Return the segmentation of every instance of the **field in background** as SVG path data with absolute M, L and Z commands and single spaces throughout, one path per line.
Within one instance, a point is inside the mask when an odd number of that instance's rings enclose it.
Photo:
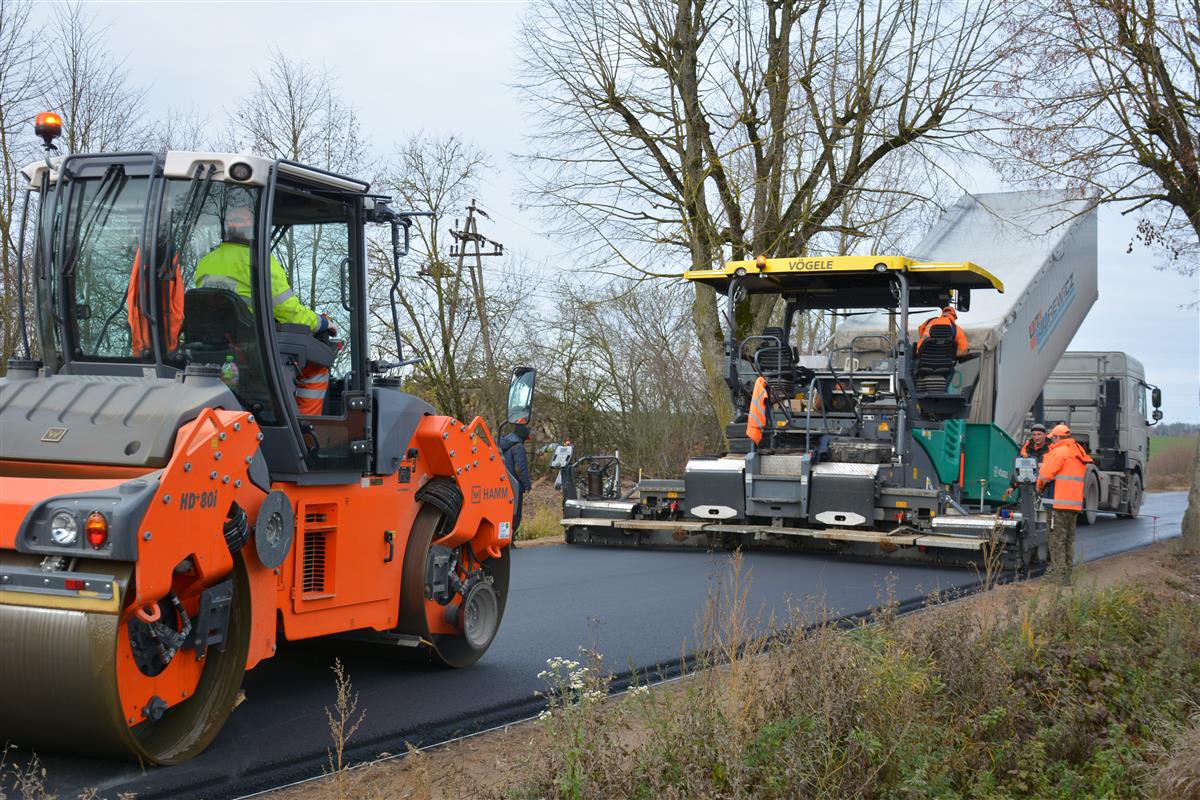
M 1150 444 L 1150 459 L 1148 467 L 1147 489 L 1151 491 L 1186 490 L 1190 488 L 1194 472 L 1197 436 L 1152 436 Z

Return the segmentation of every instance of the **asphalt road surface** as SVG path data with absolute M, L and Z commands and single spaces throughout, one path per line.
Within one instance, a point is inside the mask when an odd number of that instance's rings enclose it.
M 201 756 L 182 766 L 145 770 L 123 763 L 42 754 L 51 790 L 68 799 L 87 787 L 100 787 L 104 798 L 135 791 L 139 800 L 235 797 L 320 774 L 329 738 L 324 709 L 334 703 L 333 658 L 342 658 L 367 715 L 350 754 L 353 762 L 404 751 L 406 742 L 423 746 L 527 717 L 540 710 L 538 673 L 553 656 L 576 657 L 581 646 L 603 652 L 607 667 L 625 680 L 635 670 L 650 677 L 678 675 L 680 656 L 691 644 L 711 586 L 729 577 L 729 555 L 689 550 L 652 551 L 556 546 L 518 550 L 513 557 L 511 593 L 502 628 L 487 655 L 471 668 L 455 672 L 406 661 L 402 652 L 381 646 L 335 641 L 290 643 L 245 677 L 245 702 L 236 709 L 214 744 Z M 974 587 L 977 578 L 971 571 L 897 564 L 873 564 L 798 554 L 758 552 L 744 556 L 744 567 L 752 578 L 749 608 L 781 620 L 796 610 L 809 614 L 820 605 L 839 615 L 862 615 L 889 594 L 904 607 L 915 607 L 932 591 Z M 1094 526 L 1077 529 L 1077 559 L 1092 560 L 1178 535 L 1187 496 L 1183 492 L 1148 495 L 1140 518 L 1126 521 L 1104 516 Z

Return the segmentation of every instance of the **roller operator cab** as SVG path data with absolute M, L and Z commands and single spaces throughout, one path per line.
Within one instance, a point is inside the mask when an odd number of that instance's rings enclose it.
M 23 310 L 36 339 L 0 382 L 0 740 L 22 746 L 169 764 L 192 758 L 214 739 L 233 707 L 244 672 L 275 653 L 280 641 L 339 634 L 405 646 L 449 667 L 468 666 L 483 655 L 498 630 L 507 600 L 514 492 L 492 433 L 483 421 L 443 417 L 387 373 L 403 365 L 369 359 L 369 330 L 388 315 L 388 288 L 396 286 L 413 214 L 394 210 L 364 182 L 288 161 L 239 154 L 168 152 L 76 155 L 44 160 L 25 169 L 33 241 L 23 262 L 36 304 Z M 535 373 L 524 367 L 514 373 L 510 417 L 530 418 Z M 382 232 L 381 267 L 368 276 L 368 231 Z
M 969 262 L 927 263 L 899 255 L 741 260 L 718 269 L 689 271 L 685 279 L 713 287 L 726 301 L 725 379 L 736 415 L 726 429 L 728 453 L 689 460 L 682 481 L 643 480 L 629 497 L 594 490 L 590 476 L 609 467 L 602 459 L 563 456 L 564 520 L 568 541 L 592 544 L 692 544 L 698 546 L 767 546 L 954 563 L 991 562 L 1025 570 L 1045 554 L 1044 514 L 1035 508 L 1032 470 L 1018 475 L 1020 501 L 1001 513 L 1000 500 L 1012 477 L 1017 444 L 994 424 L 968 422 L 979 352 L 957 353 L 954 326 L 934 326 L 918 349 L 909 316 L 936 317 L 945 305 L 968 311 L 972 292 L 1004 291 L 1001 282 L 983 268 Z M 858 335 L 841 344 L 836 339 L 819 355 L 801 355 L 795 331 L 817 311 L 848 316 L 882 310 L 892 314 L 891 332 Z M 746 318 L 750 299 L 771 299 L 777 321 L 749 335 L 739 335 L 737 320 Z

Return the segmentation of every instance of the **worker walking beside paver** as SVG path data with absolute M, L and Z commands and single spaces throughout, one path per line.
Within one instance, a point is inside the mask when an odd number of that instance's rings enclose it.
M 1072 437 L 1068 426 L 1060 423 L 1050 431 L 1050 448 L 1041 467 L 1037 487 L 1040 492 L 1048 484 L 1052 484 L 1053 496 L 1049 501 L 1052 506 L 1048 544 L 1050 561 L 1048 572 L 1053 574 L 1064 584 L 1070 584 L 1074 549 L 1074 538 L 1077 516 L 1083 509 L 1086 468 L 1093 460 Z

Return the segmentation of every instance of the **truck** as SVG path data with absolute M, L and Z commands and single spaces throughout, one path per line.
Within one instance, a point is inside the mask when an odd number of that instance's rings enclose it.
M 1138 360 L 1122 352 L 1072 351 L 1066 353 L 1052 372 L 1028 417 L 1028 422 L 1065 423 L 1070 427 L 1073 437 L 1088 450 L 1094 461 L 1085 474 L 1084 510 L 1079 519 L 1086 525 L 1095 522 L 1098 513 L 1111 512 L 1124 517 L 1137 517 L 1143 500 L 1150 454 L 1149 447 L 1151 428 L 1163 418 L 1161 389 L 1146 382 L 1143 366 Z

